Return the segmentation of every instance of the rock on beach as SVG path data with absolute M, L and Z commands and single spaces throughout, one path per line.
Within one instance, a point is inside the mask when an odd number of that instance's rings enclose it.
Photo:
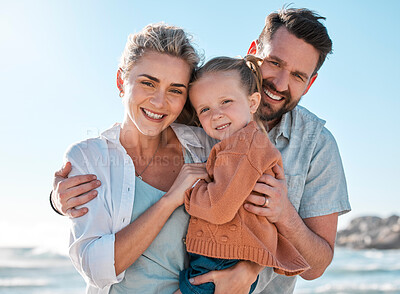
M 346 229 L 337 232 L 336 246 L 345 247 L 356 249 L 400 249 L 400 217 L 396 215 L 393 215 L 387 218 L 382 218 L 375 216 L 365 216 L 356 218 L 352 220 Z

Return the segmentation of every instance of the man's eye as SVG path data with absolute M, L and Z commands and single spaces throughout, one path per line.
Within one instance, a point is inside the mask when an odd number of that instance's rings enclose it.
M 275 61 L 269 61 L 272 65 L 277 66 L 279 66 L 279 63 Z
M 146 81 L 142 81 L 141 84 L 146 85 L 144 86 L 154 87 L 154 85 L 150 82 Z
M 177 89 L 172 89 L 171 92 L 175 94 L 182 94 L 183 92 L 181 90 Z
M 301 75 L 297 74 L 293 74 L 296 79 L 300 81 L 304 81 L 303 77 Z
M 226 101 L 225 99 L 222 103 L 222 104 L 226 104 L 231 102 L 234 100 L 228 99 Z

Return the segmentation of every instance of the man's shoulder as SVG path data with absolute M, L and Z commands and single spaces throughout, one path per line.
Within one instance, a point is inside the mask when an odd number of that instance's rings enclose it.
M 315 114 L 304 107 L 299 105 L 298 105 L 292 110 L 292 114 L 295 118 L 303 120 L 304 122 L 308 122 L 323 125 L 325 125 L 326 121 L 320 118 Z

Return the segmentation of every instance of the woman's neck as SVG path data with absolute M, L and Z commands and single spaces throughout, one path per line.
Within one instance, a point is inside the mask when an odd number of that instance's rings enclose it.
M 150 185 L 162 191 L 168 191 L 171 187 L 179 173 L 184 162 L 182 147 L 177 137 L 171 127 L 167 127 L 164 131 L 157 136 L 147 136 L 143 134 L 134 126 L 122 123 L 120 134 L 120 141 L 123 146 L 134 163 L 136 175 Z
M 162 137 L 162 133 L 155 136 L 146 135 L 140 132 L 134 124 L 125 122 L 121 124 L 120 139 L 120 143 L 130 155 L 134 154 L 138 157 L 145 157 L 152 156 L 160 144 Z

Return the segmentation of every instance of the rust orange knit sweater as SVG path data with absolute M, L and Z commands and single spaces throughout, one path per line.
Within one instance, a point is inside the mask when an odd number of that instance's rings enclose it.
M 309 265 L 292 244 L 277 231 L 276 227 L 265 218 L 248 212 L 243 208 L 243 204 L 259 178 L 264 173 L 274 175 L 272 168 L 275 164 L 283 165 L 279 151 L 273 145 L 265 134 L 258 129 L 255 122 L 250 122 L 246 127 L 240 130 L 230 137 L 216 144 L 211 151 L 206 166 L 212 182 L 207 183 L 203 180 L 199 181 L 194 187 L 186 191 L 185 200 L 185 207 L 188 213 L 192 216 L 189 225 L 186 240 L 187 251 L 193 253 L 216 258 L 249 260 L 264 266 L 274 267 L 275 272 L 289 276 L 299 274 L 309 269 Z

